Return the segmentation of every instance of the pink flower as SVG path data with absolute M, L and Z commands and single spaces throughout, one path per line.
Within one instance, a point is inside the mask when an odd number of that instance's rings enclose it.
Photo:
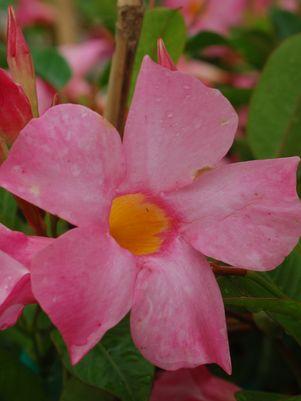
M 67 85 L 65 89 L 67 96 L 71 99 L 77 99 L 81 96 L 89 96 L 91 92 L 91 87 L 85 79 L 85 75 L 94 67 L 97 65 L 102 65 L 113 55 L 113 42 L 104 37 L 97 39 L 90 39 L 80 44 L 72 45 L 67 45 L 61 46 L 60 51 L 70 65 L 72 72 L 72 78 Z
M 231 401 L 235 401 L 235 393 L 240 390 L 236 385 L 214 376 L 203 366 L 201 366 L 194 369 L 181 369 L 174 372 L 168 372 L 166 371 L 159 374 L 154 384 L 150 401 Z
M 165 0 L 164 3 L 167 7 L 176 8 L 180 8 L 182 11 L 187 25 L 191 34 L 195 34 L 202 30 L 209 30 L 224 34 L 233 26 L 238 24 L 242 20 L 247 4 L 246 0 L 169 0 Z
M 297 243 L 301 230 L 301 206 L 295 190 L 298 157 L 247 162 L 216 166 L 231 146 L 237 126 L 237 114 L 218 90 L 208 88 L 195 78 L 163 67 L 145 57 L 138 79 L 122 142 L 116 130 L 98 114 L 82 106 L 68 104 L 52 107 L 40 118 L 31 120 L 18 137 L 0 171 L 0 185 L 18 196 L 68 221 L 76 227 L 57 239 L 34 258 L 31 269 L 33 293 L 42 307 L 61 332 L 68 347 L 72 362 L 76 363 L 99 341 L 106 331 L 115 325 L 131 310 L 131 328 L 134 341 L 145 357 L 161 368 L 171 370 L 215 362 L 227 371 L 231 371 L 223 302 L 216 280 L 205 255 L 236 266 L 257 270 L 268 270 L 278 265 Z
M 27 237 L 22 233 L 12 231 L 0 224 L 0 258 L 1 262 L 0 277 L 0 330 L 3 330 L 15 324 L 25 305 L 36 302 L 32 293 L 30 279 L 30 267 L 31 261 L 34 255 L 46 246 L 52 241 L 50 238 L 32 237 Z
M 55 22 L 55 9 L 49 4 L 44 3 L 40 0 L 18 0 L 18 6 L 16 10 L 17 17 L 22 27 L 29 26 L 36 24 L 51 25 Z

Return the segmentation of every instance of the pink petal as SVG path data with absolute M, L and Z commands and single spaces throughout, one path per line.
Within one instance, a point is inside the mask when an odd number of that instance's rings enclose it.
M 171 246 L 162 253 L 151 255 L 142 259 L 141 265 L 142 269 L 138 276 L 136 286 L 131 318 L 132 334 L 134 340 L 144 357 L 160 368 L 174 370 L 185 367 L 195 367 L 201 364 L 216 362 L 228 372 L 232 371 L 228 347 L 223 303 L 217 283 L 209 265 L 203 256 L 194 250 L 182 240 L 178 238 Z
M 117 244 L 108 234 L 104 235 L 101 229 L 91 228 L 75 229 L 57 239 L 34 259 L 32 269 L 32 280 L 33 292 L 42 307 L 60 331 L 68 347 L 71 358 L 73 364 L 77 363 L 102 337 L 106 331 L 118 323 L 128 312 L 131 306 L 134 287 L 137 271 L 134 257 L 127 251 L 121 248 Z
M 41 78 L 37 77 L 36 79 L 37 93 L 39 109 L 39 113 L 42 114 L 52 106 L 54 97 L 56 93 L 56 92 L 53 87 L 41 79 Z
M 99 115 L 85 107 L 77 105 L 66 104 L 56 106 L 51 108 L 39 118 L 31 121 L 20 134 L 12 149 L 6 162 L 0 167 L 0 184 L 14 194 L 76 225 L 81 225 L 98 222 L 105 218 L 105 212 L 108 207 L 118 185 L 122 179 L 124 167 L 120 138 L 116 130 Z
M 46 24 L 46 25 L 55 23 L 55 9 L 50 4 L 44 3 L 39 0 L 18 0 L 18 6 L 16 12 L 17 17 L 19 22 L 23 27 L 32 25 L 37 23 Z
M 30 273 L 29 275 L 30 263 L 34 255 L 51 243 L 54 240 L 50 238 L 34 237 L 26 237 L 23 233 L 12 231 L 0 224 L 0 261 L 1 265 L 0 274 L 0 330 L 5 329 L 15 324 L 25 305 L 36 302 L 31 290 Z
M 1 266 L 0 273 L 0 330 L 3 330 L 9 327 L 15 323 L 22 312 L 25 305 L 34 301 L 31 291 L 30 284 L 30 275 L 26 267 L 22 265 L 3 251 L 0 251 L 0 262 Z
M 60 47 L 60 51 L 66 59 L 71 67 L 74 76 L 82 77 L 90 71 L 94 66 L 98 64 L 102 64 L 110 58 L 113 52 L 113 43 L 105 38 L 100 38 L 98 39 L 91 39 L 79 44 L 65 45 Z
M 197 249 L 206 255 L 228 263 L 232 265 L 244 267 L 255 270 L 267 270 L 279 265 L 295 246 L 301 233 L 301 204 L 296 193 L 296 171 L 299 161 L 298 157 L 254 161 L 224 165 L 202 175 L 190 186 L 167 196 L 172 205 L 182 214 L 182 225 L 181 230 L 187 240 Z
M 20 85 L 16 84 L 4 70 L 0 69 L 0 85 L 1 89 L 0 106 L 0 135 L 4 137 L 9 143 L 13 142 L 21 130 L 32 117 L 31 107 L 29 101 Z
M 132 191 L 146 188 L 155 191 L 176 189 L 191 182 L 198 169 L 216 164 L 227 152 L 233 140 L 237 124 L 237 116 L 231 105 L 217 90 L 208 88 L 196 79 L 177 71 L 171 71 L 151 61 L 149 57 L 145 57 L 137 83 L 125 130 L 124 144 L 126 153 L 128 174 L 127 179 L 127 189 Z
M 174 8 L 180 8 L 185 18 L 186 23 L 188 26 L 191 33 L 195 34 L 202 30 L 209 30 L 223 34 L 227 33 L 231 27 L 240 23 L 244 15 L 244 13 L 248 4 L 246 0 L 211 0 L 204 2 L 204 0 L 165 0 L 164 4 L 169 7 Z
M 154 385 L 150 401 L 165 401 L 169 400 L 176 401 L 235 401 L 235 393 L 239 391 L 239 387 L 227 381 L 214 376 L 203 365 L 194 369 L 182 369 L 172 372 L 168 372 L 168 371 L 160 373 Z

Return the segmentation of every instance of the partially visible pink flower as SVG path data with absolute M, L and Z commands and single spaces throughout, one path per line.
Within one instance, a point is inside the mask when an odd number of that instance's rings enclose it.
M 0 261 L 1 265 L 0 274 L 0 330 L 3 330 L 15 324 L 18 318 L 22 312 L 24 307 L 28 304 L 36 302 L 31 290 L 30 273 L 30 267 L 31 261 L 34 255 L 50 243 L 52 240 L 48 238 L 36 237 L 26 237 L 23 233 L 12 231 L 0 224 Z
M 55 8 L 49 4 L 46 3 L 41 0 L 19 0 L 16 10 L 16 15 L 21 26 L 23 27 L 30 26 L 35 24 L 52 25 L 55 21 Z
M 194 77 L 162 67 L 145 57 L 137 82 L 125 129 L 123 144 L 115 129 L 98 114 L 82 106 L 68 104 L 52 107 L 40 118 L 31 120 L 18 137 L 0 171 L 0 185 L 18 196 L 68 221 L 76 227 L 57 239 L 34 258 L 31 269 L 33 292 L 42 307 L 62 334 L 70 352 L 72 363 L 76 363 L 115 325 L 131 310 L 131 331 L 135 343 L 145 358 L 163 369 L 170 370 L 216 362 L 227 371 L 231 369 L 223 302 L 216 280 L 205 255 L 233 265 L 261 271 L 271 269 L 281 263 L 297 243 L 301 230 L 301 205 L 296 192 L 296 171 L 299 161 L 298 157 L 218 165 L 232 144 L 237 126 L 237 114 L 219 91 L 207 87 Z
M 167 7 L 178 8 L 182 10 L 187 25 L 191 34 L 195 34 L 202 30 L 209 30 L 224 34 L 228 32 L 231 27 L 239 24 L 242 20 L 246 8 L 247 0 L 172 0 L 165 0 L 164 3 Z
M 213 86 L 217 84 L 224 84 L 230 81 L 230 75 L 229 73 L 214 65 L 207 62 L 192 59 L 190 60 L 181 57 L 177 65 L 178 70 L 184 73 L 194 76 L 199 79 L 206 84 Z
M 67 85 L 65 89 L 67 96 L 71 99 L 77 99 L 82 96 L 89 96 L 91 93 L 91 87 L 85 79 L 86 74 L 95 66 L 103 66 L 106 61 L 113 55 L 113 42 L 104 37 L 97 39 L 91 39 L 80 44 L 68 45 L 61 46 L 60 51 L 70 65 L 72 72 L 72 78 Z
M 297 10 L 299 5 L 299 0 L 252 0 L 248 2 L 250 7 L 254 14 L 264 14 L 267 12 L 268 8 L 274 5 L 276 5 L 282 8 L 293 12 Z
M 150 401 L 235 401 L 235 393 L 241 389 L 237 386 L 229 382 L 212 375 L 206 367 L 201 366 L 194 369 L 182 369 L 172 372 L 167 371 L 160 373 L 155 381 L 151 396 Z

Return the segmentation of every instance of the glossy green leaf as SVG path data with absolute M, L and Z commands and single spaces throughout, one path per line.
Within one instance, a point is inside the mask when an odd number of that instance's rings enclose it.
M 240 307 L 252 312 L 264 312 L 285 330 L 287 334 L 291 336 L 301 345 L 301 303 L 293 299 L 286 296 L 280 289 L 268 276 L 263 273 L 249 272 L 245 277 L 229 276 L 219 278 L 219 282 L 223 295 L 224 302 L 226 306 L 235 307 Z
M 113 401 L 117 399 L 113 396 L 95 387 L 87 385 L 79 380 L 72 378 L 67 383 L 64 388 L 63 392 L 61 396 L 60 401 Z
M 285 294 L 292 298 L 296 300 L 301 301 L 301 245 L 299 244 L 289 256 L 285 260 L 280 266 L 270 272 L 267 273 Z
M 183 51 L 186 39 L 186 30 L 184 20 L 180 12 L 176 10 L 158 7 L 154 9 L 146 11 L 144 18 L 141 34 L 137 50 L 133 69 L 130 93 L 130 99 L 132 95 L 140 68 L 142 60 L 145 55 L 149 55 L 152 59 L 157 60 L 157 39 L 162 38 L 174 62 L 178 60 Z
M 63 56 L 54 48 L 44 48 L 42 49 L 33 49 L 32 52 L 35 67 L 37 75 L 41 76 L 44 80 L 50 84 L 56 89 L 58 90 L 64 87 L 70 79 L 72 74 L 71 70 L 69 65 Z
M 299 34 L 288 39 L 272 54 L 267 63 L 251 100 L 248 124 L 248 139 L 254 154 L 257 158 L 271 158 L 279 156 L 288 156 L 301 154 L 301 35 Z
M 128 320 L 124 319 L 121 323 L 109 331 L 105 336 L 100 343 L 98 343 L 80 363 L 72 367 L 69 362 L 69 359 L 64 345 L 57 332 L 54 335 L 54 341 L 59 351 L 62 355 L 65 366 L 71 373 L 82 381 L 88 384 L 112 393 L 123 401 L 147 401 L 150 393 L 152 380 L 154 371 L 154 367 L 147 362 L 141 355 L 132 342 Z

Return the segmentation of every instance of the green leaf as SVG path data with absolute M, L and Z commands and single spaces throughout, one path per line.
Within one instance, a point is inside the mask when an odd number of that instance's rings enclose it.
M 257 68 L 262 68 L 272 50 L 274 46 L 273 39 L 268 33 L 260 30 L 252 30 L 236 29 L 233 34 L 233 36 L 230 40 L 231 45 L 241 54 L 248 63 Z
M 239 401 L 301 401 L 301 396 L 292 397 L 281 394 L 266 393 L 262 392 L 252 391 L 241 391 L 237 393 L 236 394 L 236 400 Z
M 215 32 L 207 31 L 203 31 L 188 39 L 185 50 L 193 57 L 199 58 L 201 51 L 210 46 L 226 46 L 231 47 L 231 43 L 226 38 L 219 34 Z
M 219 85 L 218 89 L 222 92 L 225 97 L 227 97 L 230 102 L 233 106 L 238 107 L 245 105 L 249 102 L 252 92 L 252 90 L 247 88 L 236 88 L 232 86 L 228 85 Z
M 301 32 L 301 20 L 300 16 L 294 13 L 278 8 L 273 8 L 271 11 L 271 19 L 278 36 L 282 40 L 300 32 Z
M 278 156 L 288 156 L 301 154 L 301 35 L 297 35 L 285 41 L 272 55 L 269 59 L 264 69 L 263 73 L 251 100 L 248 124 L 248 139 L 254 154 L 257 158 L 272 158 Z
M 44 401 L 46 398 L 40 378 L 19 361 L 15 355 L 1 348 L 0 353 L 0 399 L 4 401 Z
M 1 188 L 0 189 L 0 222 L 5 225 L 11 229 L 16 230 L 22 228 L 23 224 L 18 216 L 18 207 L 16 202 L 14 198 L 10 193 L 5 190 Z
M 57 332 L 53 336 L 56 345 L 60 353 L 63 357 L 63 361 L 67 369 L 75 376 L 82 381 L 88 384 L 104 390 L 110 392 L 124 401 L 147 401 L 150 393 L 152 380 L 154 371 L 154 367 L 147 362 L 141 355 L 132 342 L 128 320 L 124 319 L 121 323 L 109 331 L 104 337 L 100 343 L 98 343 L 80 363 L 72 367 L 70 364 L 66 349 Z
M 112 401 L 117 400 L 113 396 L 95 387 L 90 386 L 72 377 L 67 383 L 65 387 L 61 396 L 60 401 Z
M 301 345 L 301 303 L 285 296 L 285 295 L 273 281 L 268 276 L 263 273 L 250 272 L 244 277 L 230 276 L 219 278 L 219 282 L 223 295 L 225 305 L 231 307 L 240 307 L 252 312 L 264 312 L 285 330 L 287 334 L 291 336 Z
M 301 248 L 300 243 L 289 256 L 285 260 L 280 266 L 266 274 L 273 279 L 273 280 L 284 293 L 290 297 L 301 302 Z
M 185 23 L 183 17 L 179 11 L 165 8 L 158 7 L 151 10 L 146 11 L 143 22 L 141 34 L 135 58 L 132 76 L 130 92 L 130 99 L 132 96 L 136 81 L 141 65 L 142 60 L 145 55 L 149 55 L 153 60 L 157 60 L 157 39 L 162 38 L 174 62 L 177 62 L 183 51 L 186 39 L 186 32 Z
M 59 53 L 57 49 L 53 48 L 46 48 L 42 49 L 33 49 L 32 54 L 36 71 L 36 73 L 55 88 L 58 90 L 64 87 L 70 79 L 72 75 L 72 73 L 69 65 L 63 56 Z
M 76 0 L 76 2 L 80 12 L 87 18 L 98 24 L 104 25 L 108 28 L 113 31 L 115 26 L 115 23 L 117 15 L 117 9 L 116 5 L 118 0 Z

